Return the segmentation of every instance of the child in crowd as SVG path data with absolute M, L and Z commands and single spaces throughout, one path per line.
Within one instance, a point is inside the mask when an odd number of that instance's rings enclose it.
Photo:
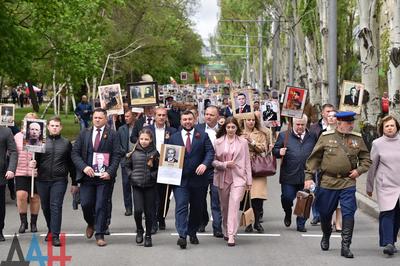
M 159 154 L 153 141 L 153 135 L 150 129 L 145 128 L 140 131 L 138 140 L 132 152 L 127 155 L 128 158 L 126 166 L 133 190 L 134 214 L 137 230 L 136 241 L 137 245 L 143 243 L 143 237 L 144 231 L 142 223 L 142 217 L 144 211 L 146 229 L 144 243 L 144 247 L 152 247 L 151 230 L 153 222 L 157 191 L 156 192 L 157 174 L 158 170 Z

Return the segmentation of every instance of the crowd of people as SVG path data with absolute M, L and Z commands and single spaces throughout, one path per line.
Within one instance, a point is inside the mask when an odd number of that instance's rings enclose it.
M 182 250 L 187 247 L 187 237 L 192 245 L 200 244 L 196 232 L 203 232 L 210 219 L 207 209 L 207 196 L 210 191 L 209 201 L 211 208 L 213 237 L 225 239 L 231 248 L 236 245 L 239 222 L 239 211 L 246 191 L 250 191 L 251 206 L 254 212 L 254 223 L 246 227 L 245 231 L 262 233 L 263 202 L 267 199 L 267 176 L 252 176 L 252 159 L 257 156 L 266 156 L 271 153 L 281 161 L 279 179 L 281 187 L 281 203 L 284 215 L 283 224 L 287 227 L 291 226 L 293 213 L 292 208 L 298 191 L 315 188 L 312 225 L 320 224 L 323 235 L 319 247 L 324 251 L 329 250 L 331 233 L 334 225 L 336 231 L 341 232 L 341 255 L 347 258 L 354 256 L 350 249 L 355 221 L 356 203 L 356 179 L 362 174 L 368 172 L 367 194 L 371 196 L 375 185 L 380 209 L 379 226 L 380 245 L 385 254 L 392 255 L 397 251 L 395 245 L 400 224 L 400 182 L 397 177 L 400 142 L 398 121 L 390 115 L 383 118 L 379 129 L 381 136 L 373 142 L 371 156 L 360 134 L 353 131 L 356 113 L 350 112 L 337 112 L 332 104 L 323 104 L 320 121 L 310 124 L 306 115 L 291 120 L 286 131 L 276 132 L 277 128 L 265 128 L 262 123 L 262 113 L 258 110 L 251 112 L 244 106 L 238 106 L 239 116 L 234 116 L 228 101 L 221 107 L 210 105 L 201 113 L 196 107 L 179 104 L 170 96 L 162 107 L 145 106 L 142 110 L 124 105 L 124 115 L 108 117 L 106 110 L 99 108 L 92 109 L 85 96 L 75 112 L 81 121 L 81 130 L 73 144 L 62 136 L 62 123 L 59 117 L 50 118 L 47 125 L 49 136 L 46 142 L 45 153 L 39 153 L 33 158 L 32 153 L 23 150 L 22 141 L 23 131 L 14 135 L 10 128 L 0 127 L 0 169 L 0 215 L 0 242 L 5 240 L 3 234 L 5 211 L 5 181 L 15 177 L 17 204 L 21 222 L 19 233 L 24 233 L 29 227 L 27 212 L 29 204 L 31 233 L 39 230 L 36 222 L 41 204 L 48 231 L 45 241 L 51 240 L 54 246 L 61 246 L 59 237 L 62 219 L 62 206 L 69 176 L 72 182 L 71 193 L 80 193 L 80 202 L 86 226 L 86 238 L 95 237 L 97 246 L 106 246 L 105 236 L 110 233 L 112 206 L 112 195 L 118 167 L 121 167 L 125 216 L 133 216 L 136 224 L 136 243 L 148 247 L 152 246 L 152 234 L 166 228 L 165 216 L 169 210 L 171 189 L 175 200 L 175 225 L 178 236 L 177 244 Z M 185 146 L 181 183 L 169 189 L 166 184 L 156 183 L 162 144 Z M 306 232 L 306 218 L 296 216 L 296 231 Z M 32 170 L 36 177 L 33 197 L 28 200 Z M 36 114 L 28 113 L 24 118 L 37 118 Z M 171 150 L 171 157 L 172 162 L 177 151 Z M 242 112 L 247 112 L 247 116 L 241 116 Z

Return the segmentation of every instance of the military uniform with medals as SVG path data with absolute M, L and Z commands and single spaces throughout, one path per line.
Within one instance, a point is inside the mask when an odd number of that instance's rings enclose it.
M 360 134 L 355 132 L 345 133 L 341 133 L 337 130 L 325 131 L 320 137 L 306 163 L 305 180 L 312 180 L 314 172 L 318 169 L 322 170 L 319 193 L 316 202 L 316 206 L 320 209 L 321 228 L 323 232 L 323 237 L 321 243 L 321 250 L 329 250 L 329 238 L 332 230 L 331 225 L 331 221 L 333 213 L 337 207 L 339 202 L 341 207 L 343 223 L 342 238 L 342 255 L 349 258 L 353 257 L 349 249 L 351 242 L 354 225 L 354 215 L 357 208 L 355 193 L 356 191 L 356 179 L 349 177 L 351 171 L 356 169 L 359 175 L 367 172 L 371 163 L 368 150 Z M 355 112 L 340 112 L 336 115 L 339 121 L 353 121 Z

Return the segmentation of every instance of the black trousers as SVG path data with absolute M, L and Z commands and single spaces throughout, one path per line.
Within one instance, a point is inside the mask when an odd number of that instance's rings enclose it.
M 170 196 L 172 192 L 172 186 L 169 186 L 167 198 L 166 199 L 167 186 L 169 185 L 165 184 L 157 183 L 157 190 L 158 194 L 156 202 L 157 220 L 158 221 L 163 221 L 164 219 L 163 214 L 164 216 L 164 211 L 165 203 L 167 200 L 166 207 L 166 216 L 168 213 L 170 201 Z
M 5 192 L 6 186 L 4 185 L 0 185 L 0 230 L 1 232 L 4 228 L 5 215 L 6 211 L 5 200 Z
M 138 231 L 143 231 L 142 220 L 143 211 L 145 215 L 146 236 L 150 236 L 154 217 L 154 213 L 157 194 L 156 185 L 149 187 L 142 187 L 132 186 L 133 190 L 134 214 L 136 225 Z

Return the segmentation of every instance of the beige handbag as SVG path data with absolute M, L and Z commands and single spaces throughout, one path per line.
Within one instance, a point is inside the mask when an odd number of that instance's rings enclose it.
M 253 224 L 255 218 L 254 217 L 254 212 L 251 206 L 250 193 L 249 191 L 246 191 L 244 201 L 243 210 L 240 219 L 240 226 L 244 226 L 246 227 L 249 225 Z M 247 202 L 247 200 L 249 200 L 250 206 L 247 210 L 244 210 Z

